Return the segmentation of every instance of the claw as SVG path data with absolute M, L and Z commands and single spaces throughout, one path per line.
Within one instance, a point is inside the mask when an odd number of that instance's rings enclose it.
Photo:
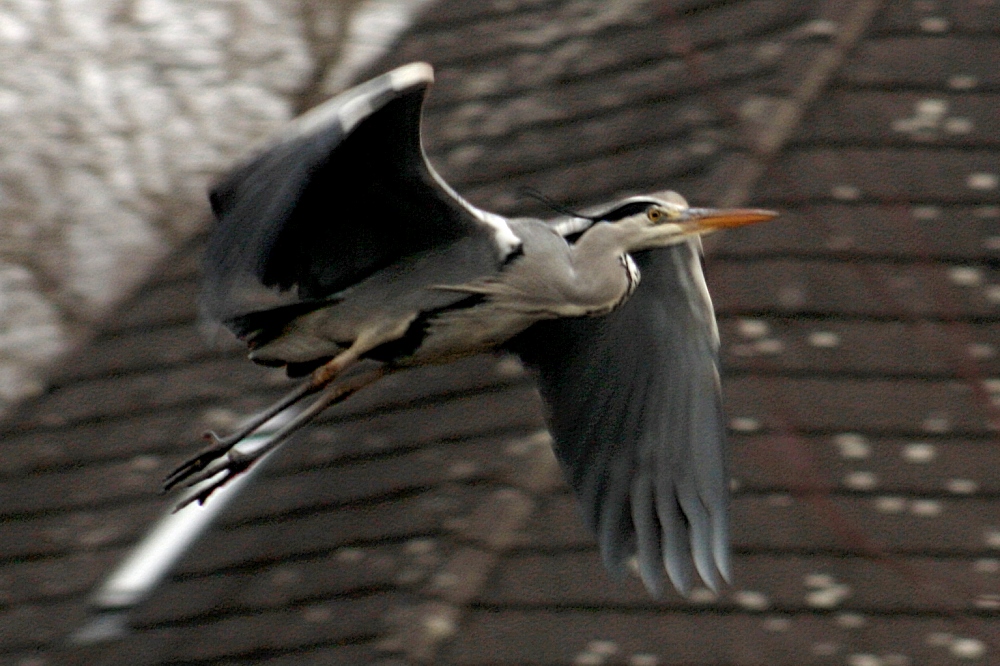
M 193 475 L 203 470 L 214 461 L 231 451 L 234 446 L 255 432 L 266 422 L 297 402 L 319 390 L 322 386 L 315 382 L 306 382 L 296 388 L 266 410 L 256 415 L 236 431 L 225 437 L 220 437 L 211 431 L 204 433 L 202 438 L 213 442 L 193 457 L 184 462 L 167 475 L 162 485 L 162 492 L 168 492 Z
M 223 487 L 231 480 L 248 470 L 259 457 L 255 455 L 248 455 L 237 450 L 231 450 L 224 455 L 224 460 L 216 459 L 217 464 L 213 465 L 209 464 L 196 473 L 191 473 L 182 484 L 180 479 L 174 481 L 174 485 L 190 488 L 221 474 L 223 475 L 181 502 L 174 509 L 175 513 L 186 506 L 195 502 L 201 505 L 217 490 Z
M 169 473 L 162 485 L 162 492 L 167 492 L 181 484 L 187 479 L 205 469 L 214 461 L 230 452 L 232 448 L 241 438 L 234 441 L 232 436 L 220 438 L 213 432 L 206 432 L 202 438 L 213 440 L 213 443 L 194 456 L 186 461 Z

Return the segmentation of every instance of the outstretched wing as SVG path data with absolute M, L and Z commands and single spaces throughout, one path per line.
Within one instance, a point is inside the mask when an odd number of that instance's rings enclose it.
M 596 532 L 604 561 L 612 571 L 621 574 L 630 557 L 635 554 L 644 584 L 655 596 L 663 593 L 664 571 L 683 594 L 691 588 L 694 565 L 704 582 L 714 588 L 729 575 L 728 514 L 728 482 L 718 370 L 718 334 L 701 267 L 697 240 L 671 247 L 634 254 L 642 276 L 636 292 L 621 308 L 604 317 L 553 320 L 536 324 L 511 345 L 537 373 L 557 453 L 591 528 Z
M 225 322 L 249 313 L 282 306 L 291 308 L 329 297 L 404 258 L 474 235 L 495 248 L 498 264 L 518 242 L 503 219 L 472 207 L 443 182 L 426 160 L 420 140 L 420 119 L 424 95 L 433 78 L 433 70 L 425 63 L 411 63 L 355 87 L 298 118 L 279 139 L 228 174 L 209 194 L 218 221 L 206 253 L 203 306 L 209 316 Z

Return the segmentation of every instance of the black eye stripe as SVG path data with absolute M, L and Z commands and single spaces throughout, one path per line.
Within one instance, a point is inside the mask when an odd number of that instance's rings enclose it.
M 600 215 L 597 219 L 601 221 L 613 222 L 634 215 L 644 213 L 647 209 L 656 204 L 646 201 L 639 201 L 625 204 Z

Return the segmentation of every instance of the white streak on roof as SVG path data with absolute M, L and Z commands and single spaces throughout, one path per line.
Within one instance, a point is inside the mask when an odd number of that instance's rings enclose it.
M 111 573 L 91 597 L 91 605 L 99 610 L 133 607 L 144 599 L 164 577 L 220 512 L 241 490 L 260 468 L 269 453 L 247 471 L 213 493 L 203 505 L 191 504 L 174 513 L 173 506 L 133 549 L 120 565 Z M 252 451 L 265 443 L 270 435 L 294 415 L 286 412 L 270 420 L 253 435 L 239 444 L 236 449 L 245 452 Z M 192 489 L 191 494 L 195 493 L 209 480 Z

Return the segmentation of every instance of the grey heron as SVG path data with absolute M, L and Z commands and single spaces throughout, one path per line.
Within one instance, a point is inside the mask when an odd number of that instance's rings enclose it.
M 400 368 L 445 362 L 494 348 L 514 351 L 536 371 L 558 457 L 610 570 L 621 573 L 633 557 L 647 589 L 661 595 L 666 575 L 682 593 L 691 589 L 695 572 L 713 589 L 729 578 L 728 491 L 718 365 L 718 332 L 700 261 L 700 236 L 719 229 L 767 220 L 777 215 L 766 210 L 693 208 L 676 192 L 632 197 L 580 213 L 567 212 L 550 220 L 505 217 L 473 207 L 444 182 L 425 158 L 419 124 L 425 92 L 434 79 L 431 66 L 415 62 L 361 84 L 302 116 L 282 135 L 226 175 L 209 194 L 217 223 L 206 250 L 203 307 L 206 317 L 222 323 L 249 346 L 251 360 L 307 379 L 293 392 L 228 437 L 219 438 L 168 476 L 164 489 L 202 485 L 188 501 L 202 501 L 328 407 Z M 310 395 L 316 398 L 263 447 L 248 455 L 233 446 L 276 414 Z

